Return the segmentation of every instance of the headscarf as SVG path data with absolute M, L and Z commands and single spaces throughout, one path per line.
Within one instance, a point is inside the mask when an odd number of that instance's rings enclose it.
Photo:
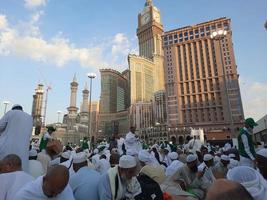
M 263 178 L 261 174 L 254 169 L 247 166 L 239 166 L 229 170 L 227 174 L 227 179 L 230 180 L 238 182 L 243 185 L 252 196 L 254 199 L 255 200 L 260 200 L 267 199 L 267 181 Z

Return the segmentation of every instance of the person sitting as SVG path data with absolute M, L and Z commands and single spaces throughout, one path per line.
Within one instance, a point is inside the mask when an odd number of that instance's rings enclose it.
M 18 156 L 14 154 L 10 154 L 5 157 L 4 158 L 1 162 L 1 166 L 0 183 L 0 199 L 7 200 L 13 200 L 14 196 L 18 190 L 24 186 L 27 183 L 34 180 L 34 177 L 31 176 L 23 171 L 22 170 L 22 164 L 21 160 Z
M 136 176 L 136 170 L 137 162 L 135 157 L 128 155 L 122 155 L 124 156 L 120 157 L 119 164 L 114 167 L 109 169 L 107 173 L 103 175 L 100 179 L 98 187 L 98 193 L 100 200 L 121 199 L 127 198 L 132 199 L 136 196 L 141 193 L 141 187 L 135 176 Z
M 228 166 L 230 162 L 230 160 L 229 156 L 225 155 L 221 155 L 220 160 L 213 168 L 213 172 L 215 177 L 218 178 L 225 178 L 228 171 Z
M 178 153 L 174 152 L 172 152 L 169 154 L 170 160 L 171 158 L 171 162 L 170 167 L 169 165 L 166 169 L 165 175 L 168 176 L 172 176 L 178 169 L 184 165 L 184 163 L 178 160 Z
M 47 172 L 46 176 L 42 176 L 31 182 L 30 182 L 20 189 L 15 196 L 14 200 L 30 200 L 28 199 L 35 200 L 46 200 L 51 198 L 54 200 L 74 200 L 73 193 L 69 185 L 68 184 L 69 178 L 69 174 L 68 170 L 65 166 L 59 165 L 55 165 L 57 166 L 50 167 Z
M 98 195 L 97 190 L 100 177 L 100 174 L 96 171 L 92 169 L 89 168 L 88 165 L 86 154 L 83 152 L 76 154 L 73 158 L 73 168 L 76 173 L 70 178 L 70 183 L 69 183 L 73 191 L 74 196 L 76 200 L 86 200 L 89 196 L 91 199 L 98 200 Z
M 237 182 L 243 185 L 251 195 L 252 196 L 254 200 L 260 200 L 267 199 L 267 182 L 262 176 L 259 172 L 252 168 L 247 166 L 238 166 L 228 171 L 227 175 L 227 179 L 233 181 Z

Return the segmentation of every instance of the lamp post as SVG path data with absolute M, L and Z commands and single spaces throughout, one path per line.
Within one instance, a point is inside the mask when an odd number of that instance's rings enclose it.
M 10 103 L 10 101 L 3 101 L 4 107 L 4 114 L 6 114 L 7 107 Z
M 87 75 L 90 80 L 90 87 L 89 102 L 89 106 L 88 121 L 88 135 L 90 143 L 91 144 L 91 103 L 92 87 L 92 79 L 96 78 L 96 74 L 94 73 L 88 73 Z M 91 147 L 91 145 L 89 146 Z
M 233 120 L 231 107 L 230 98 L 229 100 L 228 84 L 227 86 L 228 81 L 226 77 L 224 62 L 223 57 L 222 49 L 221 44 L 221 39 L 222 41 L 227 34 L 227 32 L 228 31 L 224 30 L 213 31 L 210 37 L 211 39 L 219 42 L 220 53 L 222 66 L 223 72 L 224 85 L 225 87 L 227 102 L 228 106 L 228 110 L 230 117 L 230 132 L 232 133 L 233 129 L 234 131 L 233 124 Z
M 60 122 L 59 123 L 60 120 L 60 115 L 62 112 L 61 111 L 57 111 L 58 117 L 58 125 Z

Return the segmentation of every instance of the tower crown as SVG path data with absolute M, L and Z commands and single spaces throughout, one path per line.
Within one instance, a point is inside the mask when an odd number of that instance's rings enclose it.
M 152 0 L 146 0 L 145 7 L 152 6 L 153 5 Z

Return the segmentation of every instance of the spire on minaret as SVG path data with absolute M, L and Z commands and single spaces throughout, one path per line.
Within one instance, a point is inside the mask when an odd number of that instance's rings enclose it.
M 73 78 L 73 82 L 77 82 L 76 73 L 75 73 Z
M 86 81 L 85 83 L 84 90 L 88 90 L 88 86 Z
M 148 6 L 152 6 L 153 5 L 152 0 L 146 0 L 145 6 L 148 7 Z

